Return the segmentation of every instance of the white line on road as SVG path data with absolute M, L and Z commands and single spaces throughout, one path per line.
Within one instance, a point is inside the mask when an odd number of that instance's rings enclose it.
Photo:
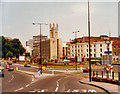
M 14 78 L 13 74 L 12 77 L 8 82 L 11 82 Z
M 30 84 L 27 84 L 29 85 L 26 85 L 27 88 Z
M 58 87 L 56 87 L 55 92 L 59 91 L 58 90 Z
M 58 79 L 57 82 L 57 86 L 55 90 L 56 93 L 58 91 L 59 83 L 59 81 L 62 79 Z
M 23 89 L 23 87 L 15 90 L 14 89 L 15 92 Z

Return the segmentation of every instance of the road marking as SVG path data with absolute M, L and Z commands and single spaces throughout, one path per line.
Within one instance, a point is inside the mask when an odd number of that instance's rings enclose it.
M 55 90 L 56 93 L 58 91 L 59 83 L 59 81 L 62 79 L 58 79 L 57 82 L 57 86 Z
M 70 92 L 70 89 L 67 91 L 65 92 Z
M 42 92 L 46 91 L 44 90 L 44 89 L 40 91 Z
M 74 90 L 71 92 L 79 92 L 79 90 Z
M 26 85 L 27 88 L 30 84 L 27 84 L 29 85 Z
M 32 83 L 34 80 L 34 76 L 32 76 Z
M 23 89 L 23 87 L 15 90 L 14 89 L 15 92 Z
M 14 79 L 14 78 L 13 74 L 11 80 L 7 81 L 10 82 Z
M 97 92 L 93 89 L 89 89 L 88 92 Z
M 58 90 L 58 87 L 56 87 L 55 92 L 59 91 Z

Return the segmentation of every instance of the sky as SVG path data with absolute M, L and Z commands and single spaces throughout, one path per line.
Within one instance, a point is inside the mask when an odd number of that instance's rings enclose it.
M 24 45 L 25 47 L 27 39 L 28 40 L 33 38 L 31 37 L 39 34 L 39 26 L 37 25 L 32 25 L 32 22 L 43 22 L 41 23 L 47 22 L 48 24 L 53 23 L 51 24 L 56 23 L 58 24 L 59 34 L 59 38 L 62 38 L 63 42 L 67 42 L 75 37 L 73 33 L 71 32 L 78 31 L 79 29 L 78 37 L 87 36 L 88 34 L 88 28 L 87 30 L 88 25 L 87 14 L 88 16 L 87 9 L 87 2 L 2 2 L 2 3 L 0 6 L 0 10 L 2 10 L 2 35 L 13 38 L 19 38 L 23 45 Z M 109 34 L 109 32 L 111 32 L 111 36 L 118 36 L 118 3 L 116 2 L 90 2 L 90 12 L 91 32 L 91 36 L 98 36 L 102 34 L 110 35 Z M 45 35 L 49 36 L 49 24 L 48 26 L 44 25 L 46 26 L 42 26 L 42 34 Z M 1 6 L 2 4 L 2 8 Z

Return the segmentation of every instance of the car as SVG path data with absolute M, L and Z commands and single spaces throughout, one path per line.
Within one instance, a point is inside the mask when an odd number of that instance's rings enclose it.
M 12 62 L 7 62 L 7 64 L 12 65 Z
M 88 73 L 89 71 L 89 69 L 87 68 L 82 70 L 84 71 L 82 72 Z M 91 70 L 92 72 L 92 67 Z
M 10 66 L 7 64 L 6 65 L 6 69 L 9 69 Z
M 9 67 L 8 71 L 14 71 L 14 68 L 13 67 Z
M 4 77 L 4 68 L 2 67 L 0 67 L 0 77 Z
M 31 67 L 31 65 L 29 64 L 25 64 L 24 67 Z

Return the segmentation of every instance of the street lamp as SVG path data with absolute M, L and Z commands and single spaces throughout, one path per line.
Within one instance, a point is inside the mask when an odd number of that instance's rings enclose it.
M 91 83 L 91 55 L 90 52 L 91 54 L 90 49 L 90 17 L 89 13 L 90 15 L 89 6 L 89 0 L 88 1 L 88 28 L 89 40 L 89 80 Z
M 75 33 L 75 40 L 76 48 L 75 51 L 76 49 L 75 57 L 76 69 L 77 71 L 77 33 L 81 31 L 75 31 L 72 33 Z
M 32 24 L 35 25 L 40 25 L 40 53 L 39 65 L 39 69 L 41 69 L 41 73 L 42 75 L 42 56 L 41 53 L 42 54 L 41 50 L 42 52 L 41 47 L 41 25 L 49 25 L 46 23 L 37 23 L 33 22 Z M 40 67 L 41 64 L 41 68 Z

